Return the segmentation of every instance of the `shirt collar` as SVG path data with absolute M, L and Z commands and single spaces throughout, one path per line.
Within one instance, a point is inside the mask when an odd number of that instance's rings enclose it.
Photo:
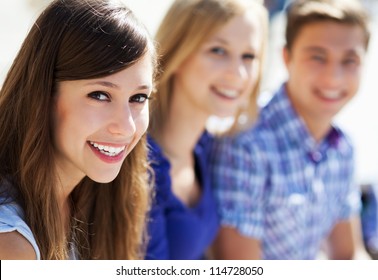
M 266 107 L 270 107 L 268 112 L 271 112 L 270 121 L 273 119 L 277 129 L 279 132 L 281 137 L 288 137 L 290 142 L 291 143 L 303 147 L 307 152 L 311 153 L 314 151 L 324 151 L 330 148 L 338 148 L 340 141 L 343 136 L 341 130 L 334 126 L 332 126 L 330 131 L 321 143 L 317 143 L 316 141 L 309 132 L 302 118 L 296 113 L 288 96 L 286 89 L 286 83 L 284 83 Z

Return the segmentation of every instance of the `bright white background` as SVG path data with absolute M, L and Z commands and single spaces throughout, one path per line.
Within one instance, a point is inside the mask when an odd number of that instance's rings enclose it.
M 378 183 L 378 82 L 377 70 L 373 68 L 378 64 L 378 16 L 372 24 L 373 34 L 369 52 L 366 62 L 365 74 L 361 86 L 359 94 L 336 118 L 337 122 L 350 134 L 356 146 L 357 158 L 357 178 L 360 183 Z M 42 8 L 50 0 L 13 0 L 11 1 L 1 1 L 0 8 L 0 85 L 1 85 L 8 69 L 30 27 Z M 270 45 L 270 61 L 263 90 L 273 90 L 286 78 L 286 73 L 282 65 L 280 51 L 283 41 L 282 33 L 284 24 L 283 18 L 279 16 L 273 20 Z M 172 0 L 123 0 L 140 17 L 153 36 L 161 19 Z M 374 4 L 372 14 L 378 14 L 378 1 L 369 1 Z
M 0 85 L 1 85 L 8 69 L 22 42 L 34 21 L 42 10 L 50 1 L 48 0 L 11 0 L 9 1 L 1 1 L 0 6 Z M 143 22 L 152 35 L 154 34 L 158 25 L 166 10 L 172 2 L 172 0 L 123 0 L 137 15 Z
M 340 279 L 347 280 L 361 279 L 368 280 L 377 279 L 378 271 L 378 267 L 374 261 L 323 261 L 319 260 L 315 261 L 278 261 L 273 260 L 267 261 L 260 260 L 256 261 L 243 261 L 239 260 L 217 261 L 212 260 L 202 261 L 180 261 L 176 260 L 170 261 L 87 261 L 83 260 L 80 261 L 2 261 L 1 279 L 7 280 L 20 279 L 37 279 L 41 280 L 62 279 L 94 279 L 121 280 L 125 279 L 130 280 L 144 280 L 148 279 L 159 280 L 174 280 L 237 279 L 243 280 L 248 279 L 271 280 L 283 279 L 298 280 Z M 234 272 L 259 266 L 262 270 L 262 275 L 243 275 L 239 272 L 237 276 Z M 144 271 L 145 276 L 139 275 L 117 275 L 117 269 L 127 272 L 130 271 Z M 177 274 L 181 273 L 186 275 L 165 275 L 158 274 L 157 267 L 161 271 L 165 270 L 168 274 L 174 269 Z M 215 274 L 222 271 L 227 274 L 212 275 L 211 270 Z M 147 269 L 149 269 L 149 276 L 147 276 Z

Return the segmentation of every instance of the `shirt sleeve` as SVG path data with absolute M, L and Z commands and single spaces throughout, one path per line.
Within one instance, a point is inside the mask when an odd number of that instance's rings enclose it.
M 267 177 L 266 162 L 264 159 L 264 154 L 258 146 L 251 141 L 240 141 L 236 138 L 227 138 L 214 140 L 211 159 L 211 173 L 215 194 L 218 201 L 221 224 L 235 228 L 242 234 L 249 237 L 257 239 L 261 239 L 264 230 L 263 227 L 264 207 L 263 196 Z
M 0 233 L 4 233 L 9 232 L 16 231 L 29 241 L 29 242 L 33 247 L 37 257 L 37 260 L 40 260 L 40 252 L 35 239 L 31 230 L 24 220 L 22 218 L 22 212 L 19 206 L 13 203 L 8 204 L 4 204 L 0 205 Z

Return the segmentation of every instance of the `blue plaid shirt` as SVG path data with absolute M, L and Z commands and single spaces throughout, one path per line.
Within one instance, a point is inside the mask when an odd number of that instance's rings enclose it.
M 257 124 L 251 129 L 236 136 L 219 139 L 213 145 L 211 162 L 212 168 L 211 173 L 216 196 L 219 203 L 222 224 L 236 228 L 241 234 L 259 240 L 262 247 L 262 258 L 267 259 L 314 259 L 319 251 L 322 241 L 330 232 L 335 224 L 358 212 L 360 205 L 359 189 L 353 184 L 354 160 L 352 146 L 344 134 L 335 126 L 321 143 L 317 143 L 309 133 L 304 123 L 294 110 L 286 93 L 284 84 L 266 107 L 262 109 Z

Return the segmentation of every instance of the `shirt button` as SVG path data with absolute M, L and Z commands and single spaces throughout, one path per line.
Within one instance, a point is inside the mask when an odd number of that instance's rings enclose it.
M 322 154 L 319 151 L 315 151 L 310 154 L 312 160 L 316 163 L 320 162 L 322 158 Z

